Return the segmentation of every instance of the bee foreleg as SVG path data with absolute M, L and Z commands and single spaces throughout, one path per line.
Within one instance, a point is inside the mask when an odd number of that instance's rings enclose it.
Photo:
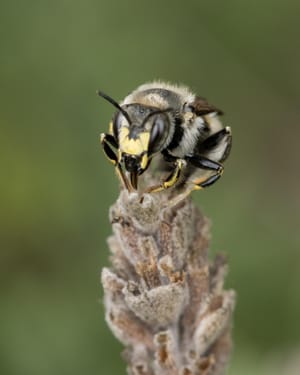
M 189 179 L 187 178 L 184 182 L 185 184 L 183 189 L 178 195 L 171 199 L 169 203 L 170 206 L 174 206 L 181 202 L 184 199 L 188 197 L 191 192 L 195 190 L 199 190 L 213 184 L 215 182 L 220 178 L 223 172 L 223 166 L 219 163 L 206 158 L 201 156 L 190 156 L 186 157 L 186 161 L 196 167 L 213 172 L 213 174 L 200 177 L 196 179 Z
M 100 141 L 103 148 L 103 150 L 108 159 L 115 165 L 118 163 L 118 159 L 117 156 L 111 147 L 112 145 L 115 149 L 116 148 L 118 147 L 117 143 L 112 135 L 103 133 L 100 136 Z
M 182 171 L 186 165 L 186 161 L 183 159 L 176 159 L 175 162 L 174 168 L 171 173 L 161 184 L 153 186 L 147 189 L 146 189 L 145 193 L 150 193 L 159 192 L 172 187 L 176 184 L 179 179 L 180 176 Z
M 223 172 L 223 167 L 220 163 L 211 160 L 202 156 L 190 156 L 186 158 L 191 164 L 198 168 L 211 171 L 213 172 L 213 174 L 209 176 L 204 176 L 204 177 L 193 180 L 191 181 L 194 185 L 194 190 L 197 190 L 211 185 L 218 180 L 221 176 Z
M 100 136 L 100 141 L 103 148 L 103 150 L 105 154 L 109 160 L 115 167 L 116 173 L 123 186 L 129 191 L 133 191 L 132 187 L 124 173 L 122 168 L 119 162 L 118 163 L 118 158 L 116 154 L 112 149 L 111 146 L 115 147 L 116 148 L 118 147 L 117 143 L 115 139 L 112 135 L 103 133 Z

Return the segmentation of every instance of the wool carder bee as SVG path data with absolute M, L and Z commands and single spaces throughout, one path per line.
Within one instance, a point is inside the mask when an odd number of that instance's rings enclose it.
M 223 163 L 228 156 L 231 148 L 232 139 L 230 127 L 224 127 L 219 118 L 222 112 L 203 98 L 192 93 L 188 88 L 160 82 L 154 82 L 142 85 L 132 92 L 119 105 L 114 99 L 98 90 L 98 94 L 112 104 L 117 110 L 111 122 L 108 134 L 101 134 L 100 140 L 104 151 L 109 160 L 114 164 L 117 173 L 124 187 L 131 192 L 137 190 L 139 177 L 149 168 L 151 161 L 155 158 L 159 158 L 164 171 L 168 171 L 163 179 L 155 185 L 148 187 L 143 192 L 152 193 L 171 188 L 182 187 L 186 196 L 193 190 L 201 189 L 211 185 L 219 179 L 223 172 Z

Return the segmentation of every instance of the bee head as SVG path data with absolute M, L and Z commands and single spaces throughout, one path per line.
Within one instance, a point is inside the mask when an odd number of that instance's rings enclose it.
M 121 111 L 117 112 L 112 123 L 112 130 L 114 137 L 118 140 L 119 150 L 119 161 L 124 162 L 125 168 L 128 172 L 134 171 L 140 174 L 147 169 L 151 157 L 162 149 L 168 136 L 170 120 L 167 113 L 172 110 L 168 108 L 163 110 L 138 104 L 130 104 L 122 108 L 129 115 L 130 123 Z
M 98 92 L 98 94 L 115 106 L 118 110 L 115 115 L 110 125 L 110 134 L 112 134 L 118 146 L 118 162 L 123 163 L 126 170 L 131 174 L 131 178 L 136 180 L 138 175 L 140 175 L 147 169 L 154 154 L 162 150 L 168 136 L 171 121 L 168 112 L 172 112 L 172 108 L 162 109 L 137 103 L 125 105 L 121 106 L 114 100 L 102 92 Z

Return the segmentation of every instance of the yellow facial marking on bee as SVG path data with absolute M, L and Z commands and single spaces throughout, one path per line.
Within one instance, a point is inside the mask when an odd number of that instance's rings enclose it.
M 150 134 L 149 132 L 144 132 L 140 133 L 136 139 L 130 138 L 128 137 L 129 131 L 128 127 L 124 127 L 120 129 L 119 138 L 120 150 L 124 153 L 132 155 L 139 155 L 143 153 L 145 151 L 147 151 L 149 142 Z
M 140 133 L 139 138 L 139 139 L 141 142 L 143 146 L 143 150 L 146 151 L 148 150 L 148 146 L 150 137 L 150 133 L 148 132 L 142 132 L 144 133 Z
M 144 154 L 141 161 L 141 167 L 142 169 L 146 169 L 146 167 L 148 163 L 148 158 L 147 154 Z

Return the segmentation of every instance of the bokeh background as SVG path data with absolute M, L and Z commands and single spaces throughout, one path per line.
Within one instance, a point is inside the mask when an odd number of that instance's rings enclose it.
M 300 74 L 299 22 L 300 1 L 246 0 L 182 1 L 34 0 L 18 1 L 1 1 L 0 14 L 1 184 L 1 188 L 0 319 L 0 373 L 4 375 L 97 374 L 125 374 L 125 366 L 120 356 L 121 346 L 106 327 L 102 302 L 102 290 L 99 279 L 101 268 L 108 263 L 107 237 L 111 232 L 107 211 L 118 195 L 118 184 L 112 168 L 103 155 L 98 142 L 99 133 L 105 131 L 113 111 L 112 107 L 95 95 L 99 87 L 119 100 L 140 84 L 157 78 L 186 84 L 226 112 L 224 122 L 233 128 L 234 146 L 222 180 L 207 191 L 194 193 L 194 200 L 212 220 L 212 253 L 223 250 L 229 255 L 230 270 L 226 285 L 237 290 L 238 298 L 234 328 L 235 349 L 229 375 L 300 374 L 300 271 L 299 201 Z

